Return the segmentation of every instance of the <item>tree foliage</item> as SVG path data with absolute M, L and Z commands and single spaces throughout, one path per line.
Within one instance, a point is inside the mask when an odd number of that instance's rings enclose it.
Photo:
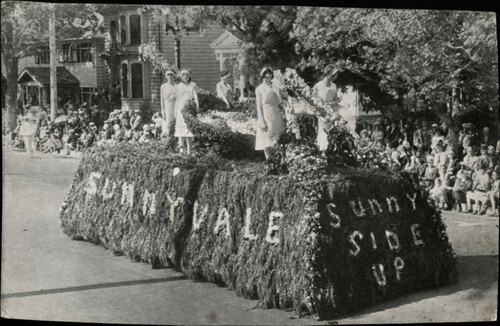
M 361 92 L 365 108 L 387 110 L 392 106 L 412 110 L 431 107 L 447 110 L 450 115 L 456 115 L 461 110 L 472 107 L 498 105 L 498 69 L 496 23 L 494 14 L 485 12 L 393 10 L 369 9 L 318 8 L 301 7 L 298 11 L 293 33 L 296 41 L 296 51 L 303 59 L 300 65 L 322 67 L 332 63 L 337 65 L 346 72 L 339 77 L 339 83 L 351 84 Z M 461 105 L 451 105 L 453 101 L 452 94 L 461 97 Z

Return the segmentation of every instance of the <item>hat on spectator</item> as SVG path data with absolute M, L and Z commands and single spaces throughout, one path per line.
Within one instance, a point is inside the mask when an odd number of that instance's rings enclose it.
M 431 127 L 433 128 L 437 128 L 440 126 L 438 124 L 434 123 L 434 125 L 433 123 Z
M 268 66 L 267 66 L 263 68 L 260 73 L 260 76 L 263 78 L 267 72 L 271 72 L 274 75 L 272 68 Z
M 421 125 L 421 121 L 422 120 L 418 119 L 415 121 L 415 125 Z
M 134 109 L 135 114 L 136 113 L 140 113 L 140 109 Z
M 175 77 L 176 73 L 176 72 L 174 68 L 167 68 L 165 71 L 165 75 L 167 75 L 170 71 Z
M 70 133 L 74 133 L 74 129 L 70 129 L 69 132 Z
M 187 69 L 182 69 L 179 74 L 181 76 L 184 74 L 186 74 L 190 76 L 191 76 L 191 72 Z
M 220 75 L 221 78 L 226 76 L 230 76 L 231 75 L 229 71 L 225 70 L 221 72 Z
M 332 65 L 329 65 L 325 67 L 324 71 L 324 75 L 330 77 L 335 75 L 340 71 Z
M 488 148 L 488 150 L 494 150 L 495 148 L 493 145 L 489 145 Z
M 91 126 L 95 126 L 95 123 L 94 122 L 90 122 L 89 125 L 89 126 L 93 127 Z
M 480 149 L 487 149 L 488 148 L 487 144 L 484 144 L 484 143 L 480 145 Z

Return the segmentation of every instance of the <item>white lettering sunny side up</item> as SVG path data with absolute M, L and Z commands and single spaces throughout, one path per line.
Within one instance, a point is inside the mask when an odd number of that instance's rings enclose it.
M 369 211 L 374 215 L 383 214 L 385 210 L 389 213 L 397 212 L 401 210 L 400 206 L 396 197 L 390 195 L 382 204 L 376 199 L 368 199 L 364 202 L 359 199 L 348 202 L 355 216 L 365 217 Z M 87 193 L 86 200 L 89 200 L 95 196 L 100 195 L 104 201 L 114 197 L 119 183 L 106 178 L 103 187 L 99 192 L 97 183 L 102 177 L 101 172 L 91 172 L 83 190 Z M 274 212 L 269 213 L 267 230 L 264 241 L 277 245 L 280 241 L 280 222 L 284 216 L 282 212 Z M 226 238 L 230 237 L 231 225 L 231 217 L 227 208 L 223 207 L 218 211 L 216 223 L 213 229 L 214 234 L 223 234 Z M 156 215 L 156 194 L 147 190 L 143 194 L 141 202 L 143 215 L 147 216 Z M 201 207 L 195 200 L 193 212 L 193 230 L 198 230 L 206 219 L 209 209 L 208 204 Z M 134 184 L 123 181 L 121 188 L 121 196 L 120 201 L 123 206 L 134 207 Z M 353 257 L 358 256 L 361 251 L 359 243 L 366 235 L 355 229 L 348 237 L 351 248 L 348 254 Z M 253 241 L 260 237 L 251 231 L 252 215 L 252 209 L 247 207 L 245 220 L 243 239 Z M 390 230 L 385 230 L 385 240 L 392 251 L 399 252 L 401 248 L 398 235 Z M 330 226 L 335 229 L 341 229 L 341 218 L 335 211 L 336 205 L 330 202 L 326 207 L 330 217 Z M 373 264 L 372 269 L 374 278 L 381 287 L 387 283 L 383 264 Z M 170 205 L 169 220 L 174 221 L 176 208 L 184 203 L 184 198 L 180 197 L 174 198 L 167 193 L 166 198 Z M 412 224 L 410 229 L 414 246 L 424 246 L 418 224 Z M 401 257 L 396 257 L 393 262 L 396 273 L 396 278 L 399 282 L 405 264 Z M 376 236 L 372 231 L 369 235 L 372 249 L 377 250 L 378 246 Z M 406 194 L 413 210 L 416 210 L 416 193 L 412 195 Z

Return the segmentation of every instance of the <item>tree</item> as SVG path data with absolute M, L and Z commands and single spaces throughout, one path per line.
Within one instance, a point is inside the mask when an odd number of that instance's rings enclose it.
M 352 85 L 361 92 L 364 109 L 409 111 L 430 108 L 437 113 L 448 129 L 451 143 L 456 146 L 460 116 L 469 110 L 482 110 L 492 107 L 498 113 L 498 63 L 495 14 L 484 12 L 389 10 L 366 9 L 310 8 L 301 7 L 298 12 L 293 34 L 297 41 L 297 53 L 303 57 L 302 65 L 322 67 L 333 62 L 345 71 L 339 76 L 339 82 Z
M 1 53 L 4 64 L 6 77 L 6 90 L 5 99 L 9 120 L 9 126 L 13 129 L 16 124 L 16 118 L 18 113 L 17 92 L 18 64 L 19 59 L 36 53 L 40 44 L 48 42 L 49 36 L 48 30 L 49 26 L 47 17 L 50 17 L 50 11 L 49 4 L 43 3 L 16 1 L 4 1 L 1 5 Z M 61 39 L 81 36 L 85 31 L 94 29 L 99 25 L 100 19 L 95 10 L 95 6 L 90 4 L 54 4 L 57 18 L 56 24 L 57 38 Z M 75 18 L 75 13 L 78 13 L 78 18 Z

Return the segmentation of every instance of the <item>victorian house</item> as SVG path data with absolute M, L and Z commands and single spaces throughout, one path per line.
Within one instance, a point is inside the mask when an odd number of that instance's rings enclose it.
M 70 100 L 76 103 L 90 102 L 92 95 L 100 88 L 108 88 L 109 82 L 108 70 L 103 59 L 96 55 L 104 50 L 105 44 L 105 37 L 101 34 L 89 34 L 75 39 L 67 39 L 56 43 L 57 53 L 57 84 L 59 104 L 63 104 Z M 18 82 L 23 106 L 34 105 L 46 106 L 50 105 L 50 53 L 48 44 L 39 44 L 36 54 L 19 60 L 19 72 Z
M 164 80 L 161 72 L 156 70 L 153 64 L 148 61 L 141 60 L 140 45 L 144 43 L 153 44 L 172 65 L 175 61 L 175 32 L 162 18 L 154 17 L 152 12 L 143 10 L 138 7 L 130 7 L 124 11 L 118 12 L 114 15 L 105 18 L 109 33 L 109 41 L 105 52 L 101 54 L 109 67 L 110 81 L 111 85 L 119 84 L 122 92 L 122 110 L 132 110 L 140 107 L 144 103 L 148 103 L 152 111 L 160 111 L 160 87 Z M 224 68 L 232 72 L 233 80 L 233 88 L 243 96 L 241 85 L 245 85 L 246 80 L 239 72 L 241 57 L 241 42 L 232 34 L 219 25 L 212 25 L 203 30 L 177 30 L 177 33 L 182 33 L 180 40 L 180 68 L 188 68 L 192 74 L 192 80 L 201 88 L 215 93 L 216 85 L 220 80 L 220 73 Z

